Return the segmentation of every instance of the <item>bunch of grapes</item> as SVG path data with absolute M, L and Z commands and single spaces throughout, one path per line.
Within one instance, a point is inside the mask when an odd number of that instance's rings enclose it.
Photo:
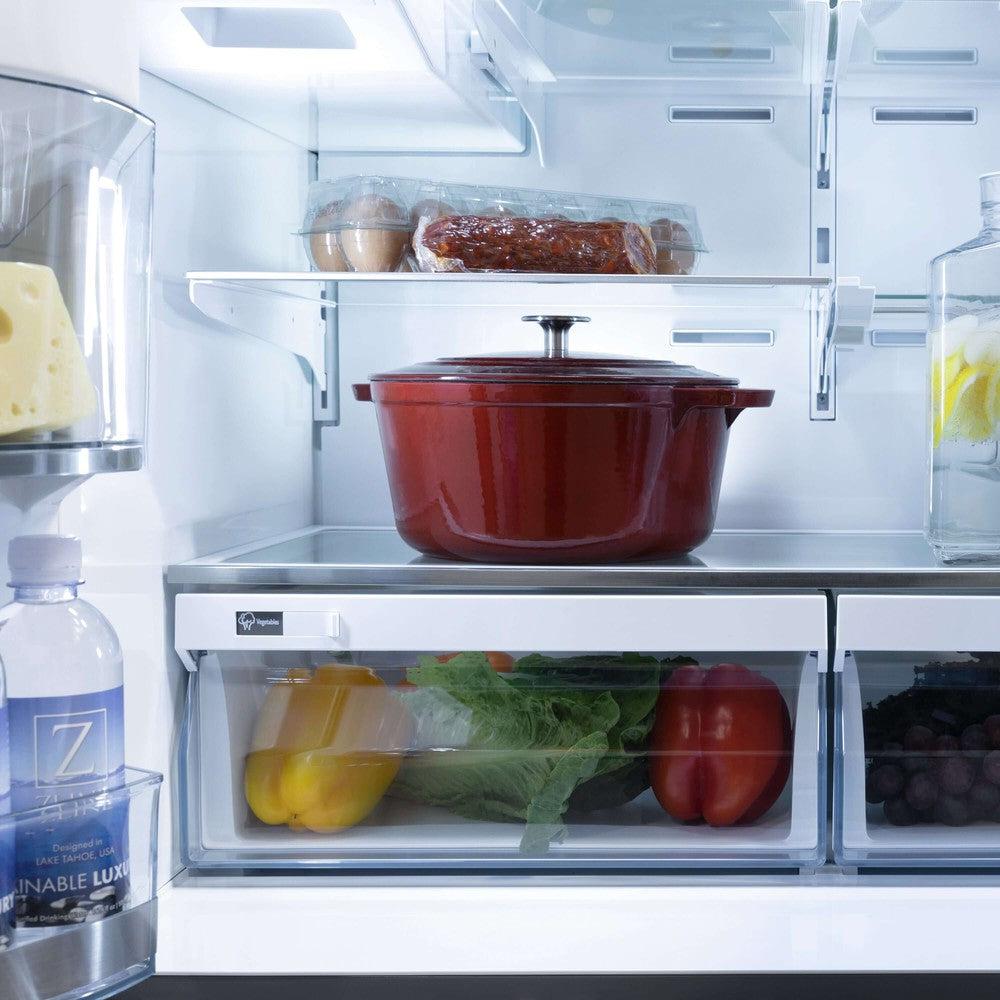
M 893 825 L 904 826 L 927 822 L 959 826 L 982 820 L 1000 823 L 1000 713 L 966 726 L 959 736 L 935 730 L 924 724 L 912 724 L 904 733 L 902 743 L 885 743 L 872 762 L 866 777 L 866 798 L 869 803 L 882 804 L 886 820 Z

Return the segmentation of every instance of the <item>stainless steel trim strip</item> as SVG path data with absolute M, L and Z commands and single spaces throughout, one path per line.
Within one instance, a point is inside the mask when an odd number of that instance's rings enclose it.
M 0 954 L 0 997 L 11 998 L 23 997 L 35 1000 L 53 1000 L 68 994 L 76 996 L 108 996 L 151 975 L 154 970 L 157 924 L 157 904 L 155 899 L 148 903 L 89 924 L 83 924 L 60 931 L 20 932 L 27 940 Z
M 81 476 L 99 473 L 135 471 L 143 467 L 143 447 L 139 443 L 117 445 L 97 446 L 54 446 L 30 447 L 0 446 L 0 477 L 15 477 L 49 475 L 56 476 Z

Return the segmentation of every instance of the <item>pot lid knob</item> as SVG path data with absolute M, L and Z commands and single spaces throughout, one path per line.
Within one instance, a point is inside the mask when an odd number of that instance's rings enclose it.
M 568 356 L 568 334 L 573 325 L 580 323 L 590 323 L 590 317 L 582 316 L 558 315 L 529 315 L 521 317 L 523 322 L 534 322 L 540 324 L 545 335 L 544 352 L 545 356 L 551 358 L 563 358 Z

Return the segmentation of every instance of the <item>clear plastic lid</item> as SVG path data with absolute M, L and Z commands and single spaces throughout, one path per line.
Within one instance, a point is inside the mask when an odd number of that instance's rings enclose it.
M 299 235 L 304 235 L 348 229 L 364 229 L 408 231 L 414 228 L 410 216 L 419 182 L 411 179 L 375 176 L 356 176 L 330 181 L 315 182 L 310 188 L 304 225 Z
M 310 188 L 304 222 L 300 236 L 349 229 L 415 230 L 423 218 L 433 219 L 443 215 L 508 216 L 523 218 L 562 218 L 578 222 L 619 221 L 647 227 L 658 249 L 697 252 L 707 252 L 694 207 L 684 204 L 567 192 L 488 185 L 455 184 L 424 179 L 370 175 L 314 182 Z

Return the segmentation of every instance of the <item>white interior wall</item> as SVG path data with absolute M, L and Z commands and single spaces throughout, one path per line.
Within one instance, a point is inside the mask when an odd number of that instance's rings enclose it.
M 539 340 L 518 321 L 524 312 L 585 312 L 595 321 L 572 335 L 576 349 L 672 358 L 778 391 L 773 409 L 746 413 L 734 427 L 718 521 L 719 528 L 835 530 L 917 530 L 923 519 L 925 353 L 920 349 L 865 346 L 839 353 L 838 420 L 812 423 L 809 418 L 809 329 L 804 312 L 739 309 L 676 311 L 654 296 L 611 288 L 547 289 L 540 287 L 429 290 L 344 286 L 340 319 L 342 425 L 323 431 L 323 521 L 339 525 L 389 525 L 392 514 L 373 407 L 352 401 L 349 386 L 375 372 L 442 355 L 534 347 Z M 701 265 L 702 274 L 810 274 L 810 119 L 808 101 L 800 97 L 741 97 L 740 104 L 767 104 L 775 108 L 774 125 L 667 125 L 665 111 L 668 103 L 710 103 L 710 92 L 702 87 L 694 100 L 680 94 L 548 98 L 545 169 L 535 157 L 395 157 L 322 155 L 320 177 L 379 172 L 686 201 L 695 204 L 710 252 Z M 774 329 L 774 346 L 671 347 L 671 328 Z M 840 238 L 849 244 L 840 271 L 870 280 L 870 257 L 852 251 L 879 216 L 879 205 L 871 200 L 850 214 L 842 213 Z M 848 183 L 861 188 L 862 179 L 847 169 Z M 858 142 L 842 135 L 840 140 L 853 150 Z M 883 200 L 900 201 L 882 190 Z M 895 257 L 909 260 L 897 246 Z
M 62 503 L 58 528 L 82 536 L 88 583 L 83 593 L 109 616 L 125 649 L 127 760 L 166 773 L 161 812 L 161 881 L 177 868 L 177 850 L 173 843 L 177 736 L 184 689 L 182 668 L 172 653 L 172 631 L 162 574 L 166 564 L 305 525 L 312 521 L 311 388 L 295 358 L 273 347 L 211 323 L 186 303 L 185 271 L 202 266 L 295 268 L 303 266 L 300 246 L 285 233 L 284 219 L 302 204 L 308 179 L 307 153 L 150 76 L 142 76 L 141 109 L 156 121 L 150 381 L 147 466 L 139 473 L 94 477 Z

